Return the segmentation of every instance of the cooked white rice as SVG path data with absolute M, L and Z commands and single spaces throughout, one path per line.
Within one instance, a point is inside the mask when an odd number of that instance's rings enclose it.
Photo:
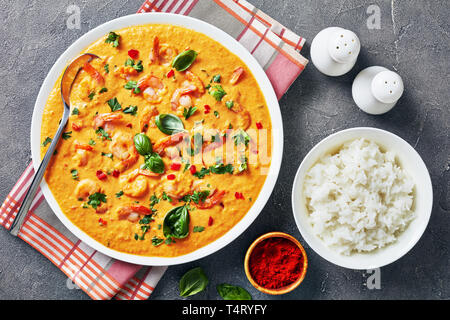
M 314 233 L 324 241 L 326 245 L 346 256 L 356 252 L 368 252 L 385 246 L 395 241 L 397 237 L 408 225 L 415 215 L 412 210 L 414 182 L 395 162 L 395 155 L 391 152 L 381 152 L 379 146 L 373 142 L 363 139 L 357 139 L 343 145 L 336 154 L 323 156 L 306 174 L 304 185 L 304 194 L 310 218 Z

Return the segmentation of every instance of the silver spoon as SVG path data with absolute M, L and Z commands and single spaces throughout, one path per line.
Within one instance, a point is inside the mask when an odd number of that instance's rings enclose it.
M 70 93 L 74 82 L 79 73 L 82 69 L 84 64 L 94 59 L 99 57 L 93 54 L 86 53 L 79 56 L 68 65 L 61 80 L 61 94 L 64 106 L 64 112 L 57 131 L 53 138 L 51 143 L 39 167 L 34 176 L 31 184 L 27 192 L 20 208 L 14 220 L 10 229 L 10 233 L 17 236 L 25 218 L 29 210 L 33 200 L 44 174 L 48 164 L 53 156 L 56 147 L 69 118 L 70 112 Z

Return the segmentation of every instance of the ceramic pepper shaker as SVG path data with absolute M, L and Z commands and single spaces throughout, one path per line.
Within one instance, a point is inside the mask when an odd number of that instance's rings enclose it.
M 372 66 L 361 71 L 354 80 L 352 87 L 352 95 L 355 102 L 360 109 L 369 114 L 377 115 L 385 113 L 392 109 L 403 94 L 404 88 L 402 78 L 396 73 L 380 66 Z
M 312 41 L 310 53 L 312 62 L 319 71 L 329 76 L 340 76 L 350 71 L 355 64 L 360 51 L 360 42 L 358 37 L 354 32 L 338 27 L 329 27 L 319 32 Z

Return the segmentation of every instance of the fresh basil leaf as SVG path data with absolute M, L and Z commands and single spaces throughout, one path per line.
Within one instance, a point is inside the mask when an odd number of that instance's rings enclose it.
M 164 173 L 165 170 L 165 166 L 163 161 L 161 157 L 156 153 L 151 153 L 150 155 L 146 155 L 145 158 L 145 162 L 142 166 L 142 169 L 146 169 L 156 173 Z
M 185 273 L 182 277 L 179 284 L 180 296 L 185 297 L 194 295 L 204 290 L 208 286 L 209 281 L 203 270 L 199 267 L 192 269 Z
M 170 210 L 166 215 L 164 219 L 163 226 L 163 233 L 166 238 L 171 237 L 169 238 L 183 239 L 189 235 L 189 224 L 190 220 L 189 216 L 189 212 L 186 206 L 180 206 Z
M 116 97 L 115 98 L 108 100 L 107 103 L 109 106 L 111 110 L 111 112 L 115 112 L 116 111 L 121 110 L 121 106 Z
M 183 71 L 189 68 L 195 60 L 198 54 L 196 51 L 192 50 L 187 50 L 183 52 L 182 52 L 175 57 L 172 63 L 172 67 L 173 67 L 178 71 Z
M 181 119 L 175 115 L 171 114 L 160 114 L 155 118 L 155 122 L 160 131 L 161 131 L 166 134 L 171 135 L 174 133 L 176 133 L 184 130 L 184 125 Z
M 250 293 L 246 290 L 238 286 L 231 285 L 223 283 L 224 284 L 220 284 L 216 287 L 219 294 L 224 300 L 252 300 Z
M 134 136 L 134 141 L 135 147 L 139 154 L 144 155 L 142 156 L 150 155 L 152 152 L 152 145 L 150 139 L 143 133 L 139 133 Z

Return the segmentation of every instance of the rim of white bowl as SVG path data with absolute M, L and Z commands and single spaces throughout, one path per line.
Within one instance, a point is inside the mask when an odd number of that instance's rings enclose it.
M 432 184 L 428 169 L 417 151 L 405 140 L 391 132 L 382 129 L 371 127 L 355 127 L 336 132 L 324 138 L 309 151 L 302 161 L 296 173 L 292 189 L 291 202 L 294 218 L 298 229 L 304 239 L 313 250 L 320 256 L 326 260 L 336 265 L 347 268 L 356 270 L 373 269 L 385 266 L 396 261 L 405 255 L 415 246 L 422 236 L 429 222 L 432 210 L 433 202 L 433 195 Z M 411 239 L 401 239 L 402 234 L 406 232 L 411 225 L 398 237 L 396 242 L 388 245 L 376 252 L 380 257 L 377 262 L 369 261 L 365 259 L 371 257 L 372 253 L 355 254 L 348 256 L 341 255 L 330 248 L 317 236 L 308 231 L 306 225 L 310 226 L 309 221 L 302 221 L 300 211 L 308 209 L 302 207 L 298 207 L 296 200 L 296 195 L 300 197 L 303 192 L 303 185 L 299 181 L 313 164 L 310 164 L 306 169 L 306 164 L 319 148 L 328 143 L 331 143 L 337 136 L 351 133 L 360 134 L 366 133 L 371 131 L 378 133 L 396 141 L 404 146 L 408 151 L 410 156 L 414 157 L 421 172 L 419 173 L 410 174 L 413 178 L 418 175 L 423 175 L 426 181 L 421 181 L 421 187 L 426 194 L 420 197 L 428 197 L 428 203 L 424 203 L 425 209 L 421 214 L 423 220 L 421 225 L 417 227 Z M 328 150 L 337 147 L 348 141 L 362 137 L 356 135 L 352 138 L 345 139 L 342 143 L 330 144 Z M 396 246 L 400 240 L 409 243 L 396 252 L 392 252 L 395 244 Z M 417 182 L 415 196 L 417 197 Z M 321 151 L 320 155 L 327 154 Z
M 50 207 L 62 223 L 77 237 L 96 250 L 116 259 L 140 265 L 163 266 L 185 263 L 200 259 L 220 250 L 234 240 L 245 231 L 262 211 L 272 192 L 279 174 L 283 150 L 283 130 L 281 114 L 277 98 L 273 88 L 266 74 L 255 58 L 239 43 L 229 35 L 220 29 L 203 21 L 190 17 L 175 14 L 163 13 L 147 13 L 145 14 L 134 14 L 118 18 L 105 23 L 93 29 L 82 36 L 70 46 L 57 60 L 47 75 L 40 89 L 34 108 L 31 127 L 31 150 L 34 168 L 36 171 L 40 162 L 40 138 L 42 115 L 48 96 L 58 78 L 67 64 L 92 43 L 112 30 L 118 30 L 125 27 L 149 24 L 163 24 L 179 26 L 202 33 L 220 43 L 243 61 L 251 71 L 264 95 L 270 114 L 272 125 L 272 146 L 271 163 L 266 180 L 257 198 L 248 212 L 236 225 L 222 236 L 209 244 L 185 255 L 174 257 L 151 257 L 120 252 L 109 248 L 92 238 L 70 221 L 63 213 L 44 179 L 41 184 L 41 189 Z

